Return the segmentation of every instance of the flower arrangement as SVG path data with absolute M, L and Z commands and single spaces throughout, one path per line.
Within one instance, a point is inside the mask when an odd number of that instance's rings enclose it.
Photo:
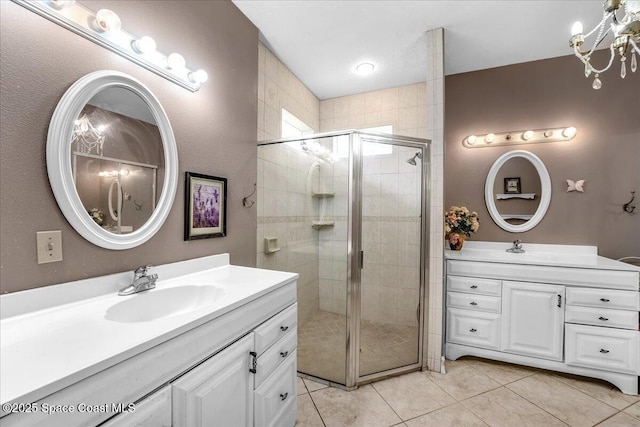
M 455 233 L 461 234 L 467 237 L 470 237 L 471 233 L 475 233 L 479 227 L 479 220 L 476 212 L 471 212 L 465 207 L 452 206 L 449 210 L 445 212 L 445 230 L 446 234 Z
M 97 224 L 102 226 L 103 224 L 105 219 L 105 215 L 103 211 L 97 208 L 93 208 L 88 211 L 88 213 L 91 217 Z

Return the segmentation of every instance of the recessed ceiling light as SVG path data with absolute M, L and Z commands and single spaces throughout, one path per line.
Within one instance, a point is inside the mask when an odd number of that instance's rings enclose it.
M 371 73 L 375 68 L 374 64 L 366 62 L 362 63 L 361 63 L 356 66 L 356 72 L 363 75 Z

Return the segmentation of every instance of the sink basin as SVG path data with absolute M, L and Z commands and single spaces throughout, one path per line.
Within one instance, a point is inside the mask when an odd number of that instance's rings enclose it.
M 145 322 L 195 311 L 213 304 L 223 296 L 225 291 L 219 287 L 209 286 L 186 285 L 163 289 L 154 289 L 129 296 L 124 300 L 115 304 L 107 309 L 105 316 L 107 320 L 126 323 L 139 322 Z

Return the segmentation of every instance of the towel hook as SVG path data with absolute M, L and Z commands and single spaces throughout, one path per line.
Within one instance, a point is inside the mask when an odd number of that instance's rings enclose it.
M 248 208 L 252 207 L 255 203 L 255 201 L 251 201 L 250 205 L 248 199 L 255 194 L 257 186 L 256 182 L 255 184 L 254 182 L 254 188 L 251 194 L 250 194 L 242 199 L 243 206 L 247 208 Z
M 631 204 L 634 201 L 635 197 L 635 191 L 631 191 L 632 197 L 630 201 L 624 205 L 623 206 L 624 211 L 631 214 L 632 213 L 634 212 L 636 206 Z

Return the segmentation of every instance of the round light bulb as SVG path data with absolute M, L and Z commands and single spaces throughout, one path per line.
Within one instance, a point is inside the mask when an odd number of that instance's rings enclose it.
M 205 70 L 200 69 L 192 73 L 191 71 L 189 74 L 189 79 L 194 83 L 203 83 L 207 81 L 208 79 L 208 75 Z
M 531 139 L 533 137 L 534 133 L 533 131 L 529 130 L 528 130 L 524 132 L 522 136 L 523 140 L 527 141 Z
M 574 36 L 578 35 L 583 33 L 583 26 L 581 22 L 580 21 L 576 21 L 573 25 L 571 29 L 571 35 Z
M 177 53 L 171 53 L 167 58 L 167 67 L 170 69 L 177 70 L 185 68 L 186 64 L 186 62 L 185 58 L 181 55 Z
M 155 51 L 156 47 L 156 43 L 154 39 L 148 36 L 144 36 L 139 39 L 132 42 L 132 46 L 135 51 L 142 54 L 151 52 Z
M 371 73 L 375 68 L 374 64 L 366 62 L 365 63 L 361 63 L 356 66 L 356 72 L 363 75 Z
M 96 13 L 95 24 L 95 28 L 100 32 L 106 33 L 111 32 L 119 31 L 121 28 L 121 23 L 120 19 L 116 13 L 108 9 L 101 9 Z
M 491 143 L 493 142 L 495 138 L 495 134 L 491 133 L 490 133 L 485 136 L 485 142 L 487 143 Z
M 572 138 L 576 135 L 577 131 L 578 130 L 574 127 L 568 127 L 563 130 L 562 135 L 567 138 Z
M 544 132 L 544 136 L 547 137 L 547 138 L 552 136 L 553 134 L 553 130 L 549 129 Z
M 75 0 L 50 0 L 51 5 L 55 8 L 57 9 L 61 9 L 70 7 L 74 5 L 75 4 Z
M 476 137 L 475 135 L 471 135 L 467 137 L 467 141 L 469 145 L 474 145 L 476 141 Z

